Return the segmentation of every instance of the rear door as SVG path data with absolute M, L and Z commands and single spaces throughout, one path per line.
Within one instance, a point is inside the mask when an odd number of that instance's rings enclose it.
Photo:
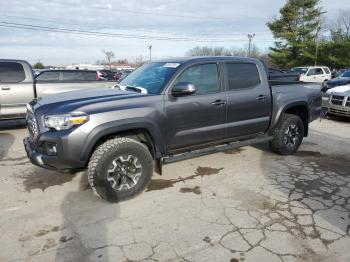
M 266 76 L 263 72 L 259 72 L 257 65 L 253 62 L 249 63 L 241 62 L 236 62 L 232 63 L 225 63 L 225 82 L 226 90 L 225 94 L 227 98 L 227 135 L 229 138 L 250 135 L 265 132 L 269 126 L 271 111 L 271 94 L 267 79 L 262 79 Z
M 184 97 L 174 97 L 168 94 L 165 99 L 165 110 L 168 118 L 167 127 L 167 139 L 168 149 L 172 150 L 218 140 L 225 138 L 226 102 L 226 97 L 222 91 L 218 63 L 206 63 L 194 65 L 186 69 L 178 76 L 173 85 L 179 82 L 190 82 L 196 86 L 196 92 L 192 95 Z
M 0 61 L 0 118 L 8 118 L 21 117 L 25 114 L 26 110 L 26 104 L 31 101 L 34 97 L 34 93 L 32 72 L 30 66 L 27 64 L 22 62 Z

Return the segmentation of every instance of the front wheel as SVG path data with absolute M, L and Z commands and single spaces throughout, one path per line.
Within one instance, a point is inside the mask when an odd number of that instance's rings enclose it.
M 128 138 L 116 138 L 107 141 L 98 147 L 91 157 L 88 167 L 88 177 L 89 183 L 93 190 L 102 198 L 110 202 L 117 202 L 129 199 L 139 194 L 146 189 L 151 179 L 153 172 L 153 159 L 151 153 L 145 145 L 138 141 Z
M 281 155 L 292 155 L 296 153 L 302 142 L 304 135 L 304 125 L 302 120 L 298 116 L 289 114 L 284 114 L 276 127 L 273 132 L 273 139 L 270 143 L 271 149 L 275 152 Z

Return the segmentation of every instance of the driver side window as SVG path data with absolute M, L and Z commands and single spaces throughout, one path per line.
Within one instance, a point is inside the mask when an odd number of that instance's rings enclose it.
M 219 92 L 219 77 L 217 64 L 211 63 L 213 64 L 205 64 L 193 66 L 185 70 L 176 80 L 175 85 L 180 82 L 190 82 L 195 85 L 196 89 L 195 95 L 214 93 Z

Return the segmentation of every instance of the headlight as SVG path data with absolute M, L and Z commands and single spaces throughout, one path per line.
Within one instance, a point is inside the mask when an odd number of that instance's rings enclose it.
M 51 128 L 57 130 L 66 130 L 71 128 L 76 125 L 79 125 L 85 123 L 89 120 L 89 116 L 87 114 L 78 112 L 79 113 L 75 113 L 56 115 L 46 115 L 44 118 L 44 123 L 46 127 Z

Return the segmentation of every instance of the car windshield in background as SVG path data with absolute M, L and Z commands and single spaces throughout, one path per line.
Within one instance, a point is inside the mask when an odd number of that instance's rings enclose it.
M 178 63 L 169 63 L 157 62 L 153 63 L 149 63 L 142 66 L 131 73 L 119 83 L 123 86 L 136 87 L 141 87 L 147 90 L 147 93 L 152 94 L 159 94 L 163 90 L 164 86 L 171 77 L 175 73 L 176 69 L 179 65 Z
M 308 69 L 309 68 L 298 67 L 294 67 L 296 68 L 292 68 L 291 71 L 292 72 L 294 72 L 302 74 L 306 74 L 306 73 Z
M 345 78 L 350 78 L 350 71 L 347 71 L 343 73 L 339 76 Z

